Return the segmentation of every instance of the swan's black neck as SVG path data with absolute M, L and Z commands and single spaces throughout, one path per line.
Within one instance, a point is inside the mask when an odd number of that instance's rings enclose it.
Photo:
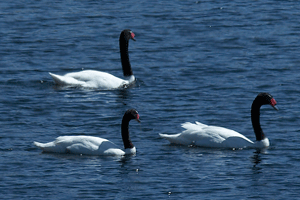
M 263 140 L 266 137 L 261 127 L 260 122 L 260 108 L 263 104 L 261 102 L 259 97 L 257 97 L 253 102 L 251 109 L 251 115 L 252 125 L 256 136 L 256 140 L 259 141 Z
M 125 113 L 125 115 L 123 117 L 121 126 L 121 130 L 122 138 L 124 146 L 125 149 L 129 148 L 133 148 L 134 146 L 131 141 L 129 135 L 129 123 L 132 118 L 130 118 L 132 117 L 128 115 L 130 114 Z
M 122 31 L 122 34 L 121 32 L 119 40 L 120 52 L 122 66 L 123 72 L 124 77 L 125 76 L 129 76 L 133 75 L 133 74 L 129 58 L 128 48 L 130 36 L 129 38 L 128 35 L 127 31 Z

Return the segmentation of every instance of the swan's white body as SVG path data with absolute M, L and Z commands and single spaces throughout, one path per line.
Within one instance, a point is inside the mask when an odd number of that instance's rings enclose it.
M 89 136 L 60 136 L 54 141 L 48 143 L 44 143 L 34 142 L 34 145 L 40 148 L 45 152 L 58 153 L 69 153 L 73 154 L 94 155 L 117 156 L 122 156 L 126 154 L 136 154 L 136 148 L 134 147 L 129 149 L 125 149 L 125 152 L 119 148 L 113 143 L 109 140 L 97 137 Z
M 188 122 L 182 124 L 182 126 L 185 130 L 182 132 L 174 135 L 160 134 L 161 137 L 166 139 L 170 141 L 170 143 L 186 145 L 193 145 L 202 147 L 223 148 L 243 148 L 247 147 L 256 148 L 263 148 L 269 146 L 269 142 L 268 137 L 260 141 L 253 142 L 247 138 L 243 135 L 233 130 L 221 127 L 214 126 L 210 126 L 197 122 L 195 124 Z
M 127 87 L 135 81 L 135 79 L 134 75 L 129 76 L 127 80 L 122 79 L 105 72 L 98 71 L 92 70 L 85 70 L 83 71 L 65 74 L 64 76 L 58 75 L 52 73 L 48 73 L 51 75 L 54 80 L 56 84 L 66 86 L 77 86 L 89 88 L 94 88 L 108 90 L 112 89 L 125 88 Z

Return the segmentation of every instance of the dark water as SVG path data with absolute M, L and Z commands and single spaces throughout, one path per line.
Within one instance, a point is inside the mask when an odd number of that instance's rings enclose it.
M 2 199 L 237 199 L 295 199 L 299 197 L 300 179 L 299 164 L 300 144 L 299 112 L 300 82 L 300 23 L 300 4 L 296 1 L 167 1 L 77 1 L 69 0 L 61 2 L 44 0 L 40 1 L 0 1 L 0 92 L 0 191 Z M 254 140 L 250 117 L 251 102 L 259 92 L 270 92 L 278 102 L 279 112 L 266 105 L 261 112 L 262 127 L 270 140 L 271 147 L 261 152 L 252 149 L 236 150 L 209 149 L 171 145 L 159 137 L 158 133 L 174 134 L 182 131 L 181 123 L 196 120 L 206 124 L 222 126 L 235 130 Z M 138 151 L 136 156 L 123 158 L 48 154 L 44 154 L 32 145 L 33 141 L 48 142 L 61 135 L 78 135 L 82 134 L 107 138 L 121 147 L 120 128 L 121 118 L 125 110 L 134 107 L 140 112 L 142 123 L 130 123 L 131 138 Z M 47 72 L 62 74 L 88 69 L 100 70 L 122 77 L 118 43 L 119 32 L 128 27 L 136 34 L 137 41 L 130 43 L 130 57 L 134 73 L 138 80 L 135 87 L 125 90 L 104 91 L 75 88 L 57 88 Z

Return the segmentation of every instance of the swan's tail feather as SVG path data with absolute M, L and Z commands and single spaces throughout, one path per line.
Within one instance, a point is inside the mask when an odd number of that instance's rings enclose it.
M 49 73 L 57 85 L 66 85 L 67 83 L 67 82 L 63 76 L 57 75 L 49 72 Z
M 84 82 L 77 80 L 75 78 L 68 76 L 62 76 L 54 74 L 49 72 L 49 73 L 57 85 L 63 85 L 61 86 L 68 85 L 84 85 Z
M 45 143 L 33 142 L 33 144 L 39 148 L 44 152 L 49 152 L 64 153 L 66 150 L 67 149 L 63 146 L 58 146 L 53 142 Z
M 168 140 L 170 143 L 177 143 L 175 142 L 176 138 L 175 136 L 174 138 L 174 135 L 163 134 L 159 133 L 160 137 L 161 137 Z
M 44 144 L 42 143 L 36 142 L 34 141 L 33 143 L 35 146 L 40 148 L 40 149 L 44 150 Z
M 175 144 L 181 144 L 188 145 L 192 142 L 188 141 L 184 140 L 185 139 L 180 137 L 181 135 L 181 133 L 176 134 L 172 135 L 164 134 L 159 133 L 160 137 L 161 137 L 168 140 L 170 143 Z
M 160 137 L 165 138 L 166 139 L 170 137 L 170 135 L 164 134 L 159 133 Z

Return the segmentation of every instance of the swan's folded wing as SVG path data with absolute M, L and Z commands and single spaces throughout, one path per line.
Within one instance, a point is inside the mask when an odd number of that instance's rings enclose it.
M 120 156 L 125 154 L 125 152 L 112 142 L 106 139 L 90 136 L 79 136 L 75 139 L 79 138 L 80 143 L 76 143 L 76 145 L 71 145 L 73 146 L 69 148 L 71 152 L 76 154 L 97 155 L 116 156 Z
M 206 136 L 210 138 L 210 139 L 206 141 L 204 140 L 200 141 L 200 139 L 197 144 L 195 145 L 212 147 L 233 148 L 242 148 L 250 145 L 254 143 L 253 142 L 243 135 L 233 130 L 222 127 L 213 126 L 209 126 L 205 128 L 203 128 L 203 132 L 204 131 Z

